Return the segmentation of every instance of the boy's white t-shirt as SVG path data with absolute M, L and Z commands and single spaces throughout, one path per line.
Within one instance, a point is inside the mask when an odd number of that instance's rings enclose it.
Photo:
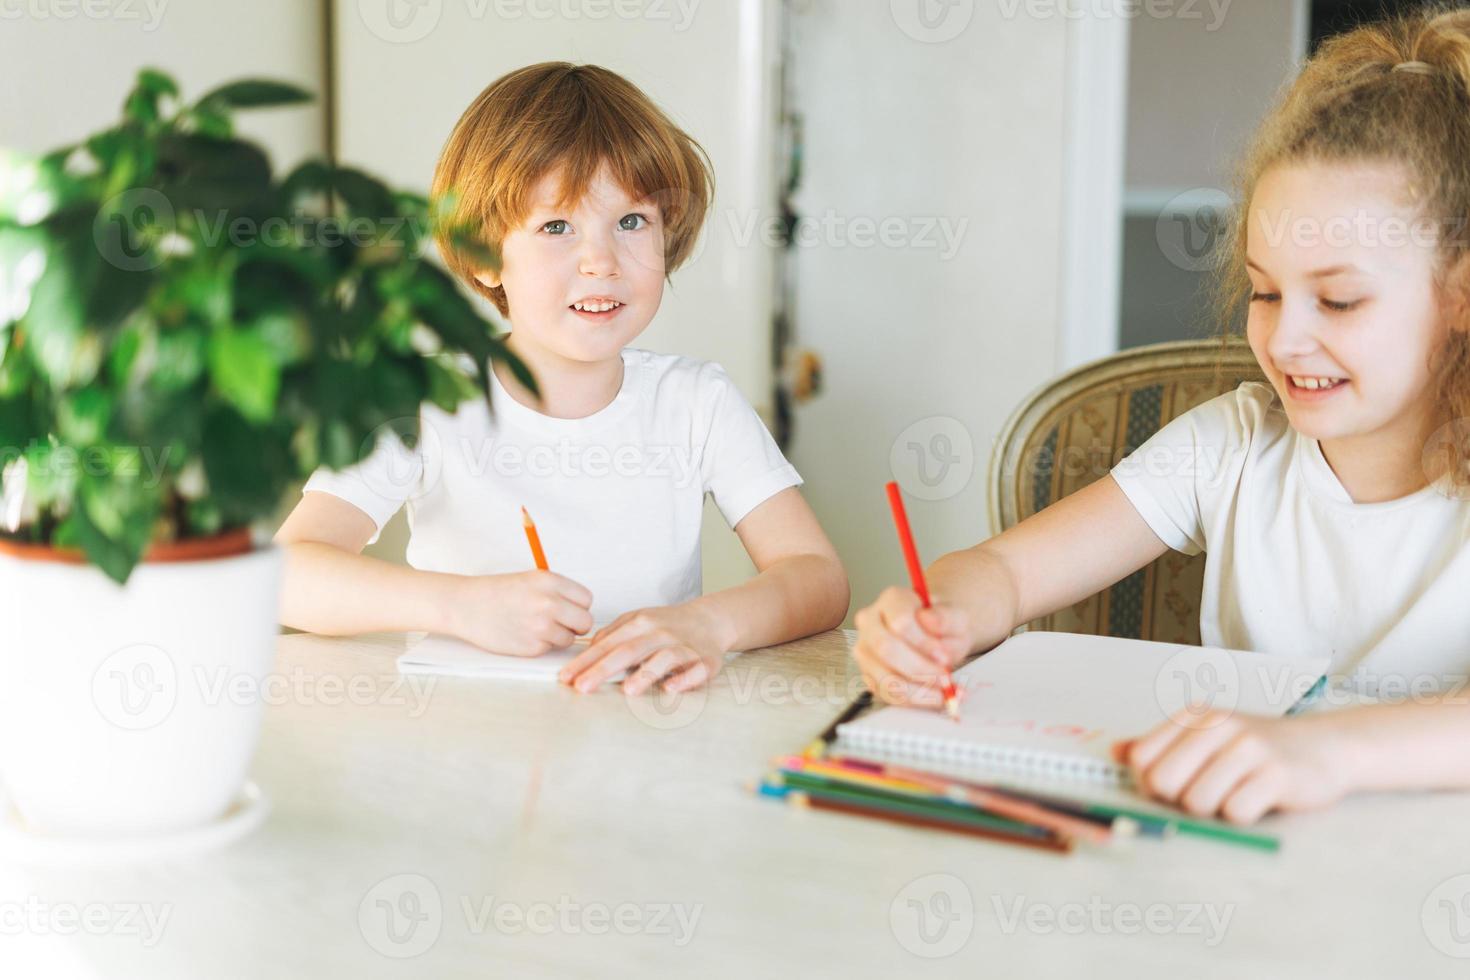
M 1175 418 L 1115 467 L 1110 473 L 1151 529 L 1171 548 L 1189 555 L 1207 552 L 1200 622 L 1203 645 L 1304 657 L 1329 656 L 1334 675 L 1349 675 L 1353 687 L 1365 693 L 1398 696 L 1461 687 L 1470 664 L 1470 502 L 1438 483 L 1393 501 L 1355 504 L 1328 464 L 1318 442 L 1293 430 L 1272 386 L 1249 381 Z
M 522 572 L 535 567 L 523 527 L 521 506 L 532 514 L 551 570 L 582 584 L 593 593 L 592 615 L 601 625 L 632 609 L 678 603 L 702 594 L 700 539 L 704 495 L 709 493 L 732 529 L 757 506 L 781 490 L 803 483 L 756 413 L 719 364 L 630 348 L 623 350 L 624 380 L 613 401 L 595 414 L 579 419 L 551 418 L 513 400 L 491 372 L 493 415 L 482 398 L 462 404 L 453 415 L 427 404 L 420 410 L 421 436 L 414 452 L 386 434 L 363 462 L 340 472 L 318 469 L 302 490 L 328 492 L 358 507 L 374 521 L 378 531 L 405 504 L 411 532 L 406 558 L 416 569 L 474 575 Z

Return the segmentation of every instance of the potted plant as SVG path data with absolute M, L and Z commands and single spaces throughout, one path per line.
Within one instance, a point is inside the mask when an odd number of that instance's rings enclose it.
M 202 826 L 222 814 L 243 787 L 261 723 L 261 699 L 221 697 L 221 673 L 262 682 L 274 661 L 281 554 L 250 531 L 278 507 L 287 488 L 322 464 L 338 469 L 362 459 L 386 430 L 411 443 L 425 401 L 451 411 L 466 398 L 488 397 L 490 361 L 503 361 L 530 387 L 533 381 L 447 275 L 422 255 L 436 230 L 491 266 L 497 261 L 468 225 L 448 220 L 453 205 L 395 191 L 362 171 L 311 159 L 277 180 L 263 150 L 233 134 L 233 111 L 308 102 L 310 94 L 281 83 L 243 79 L 186 104 L 171 77 L 145 69 L 126 98 L 120 124 L 37 159 L 0 149 L 0 665 L 0 778 L 16 810 L 32 828 L 71 834 L 145 834 Z

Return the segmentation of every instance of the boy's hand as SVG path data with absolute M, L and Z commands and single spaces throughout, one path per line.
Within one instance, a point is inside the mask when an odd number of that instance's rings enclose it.
M 560 671 L 558 679 L 585 694 L 625 669 L 630 672 L 621 685 L 625 694 L 641 694 L 660 681 L 666 691 L 691 690 L 711 680 L 722 666 L 727 647 L 720 626 L 704 608 L 691 602 L 673 606 L 647 608 L 625 613 L 593 635 L 589 647 Z
M 520 657 L 534 657 L 569 645 L 592 627 L 591 593 L 579 583 L 551 572 L 537 570 L 518 573 L 467 577 L 456 582 L 446 616 L 449 633 L 488 651 Z
M 936 708 L 943 707 L 940 671 L 953 667 L 971 650 L 973 639 L 969 616 L 957 607 L 941 604 L 925 609 L 918 595 L 913 590 L 890 587 L 871 605 L 859 611 L 854 619 L 859 635 L 852 653 L 869 689 L 880 699 L 891 703 Z
M 1217 712 L 1200 715 L 1184 710 L 1141 737 L 1114 744 L 1113 757 L 1131 767 L 1139 790 L 1200 816 L 1219 816 L 1235 824 L 1251 824 L 1272 810 L 1314 809 L 1329 805 L 1345 795 L 1347 781 L 1338 755 L 1332 751 L 1332 733 L 1315 719 L 1277 719 Z

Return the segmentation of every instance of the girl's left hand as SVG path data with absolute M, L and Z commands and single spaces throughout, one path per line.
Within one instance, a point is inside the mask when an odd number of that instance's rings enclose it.
M 1113 745 L 1114 758 L 1131 766 L 1137 789 L 1200 816 L 1219 816 L 1235 824 L 1251 824 L 1272 810 L 1300 810 L 1324 807 L 1343 797 L 1348 783 L 1330 728 L 1318 719 L 1277 719 L 1220 712 L 1198 715 L 1185 710 L 1140 737 Z
M 622 688 L 627 695 L 641 694 L 660 681 L 665 690 L 678 692 L 693 689 L 711 680 L 721 667 L 727 650 L 717 623 L 703 608 L 689 602 L 675 606 L 646 608 L 625 613 L 593 635 L 588 648 L 560 670 L 558 679 L 583 693 L 591 692 L 611 676 L 628 669 Z

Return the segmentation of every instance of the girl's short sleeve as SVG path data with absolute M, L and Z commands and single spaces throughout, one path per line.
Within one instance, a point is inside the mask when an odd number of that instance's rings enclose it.
M 1109 473 L 1150 528 L 1171 548 L 1190 556 L 1209 550 L 1205 532 L 1221 503 L 1234 495 L 1254 432 L 1259 424 L 1263 402 L 1269 403 L 1271 388 L 1257 383 L 1246 383 L 1175 417 L 1114 467 Z
M 697 394 L 704 437 L 700 469 L 704 490 L 712 496 L 729 526 L 733 528 L 756 507 L 783 489 L 800 485 L 803 481 L 793 466 L 788 462 L 756 411 L 740 392 L 719 363 L 707 362 L 700 367 Z

